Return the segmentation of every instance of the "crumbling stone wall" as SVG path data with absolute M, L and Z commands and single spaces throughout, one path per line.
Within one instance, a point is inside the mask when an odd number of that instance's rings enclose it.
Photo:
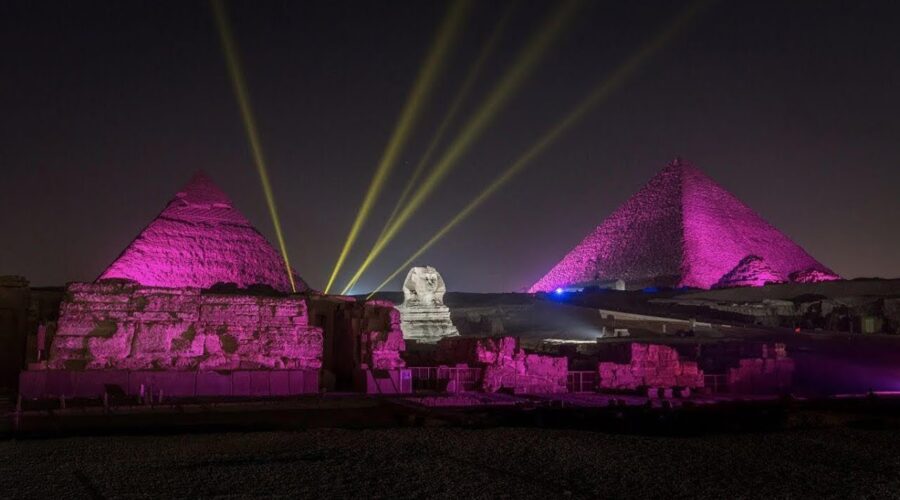
M 405 344 L 401 324 L 400 314 L 390 302 L 370 301 L 365 304 L 366 318 L 370 318 L 366 325 L 367 331 L 361 333 L 360 348 L 360 367 L 384 370 L 391 370 L 405 367 L 406 363 L 401 356 L 401 352 L 405 351 Z
M 739 393 L 773 393 L 790 388 L 792 382 L 795 365 L 794 360 L 788 357 L 785 345 L 781 343 L 777 343 L 770 345 L 761 345 L 760 357 L 744 358 L 740 359 L 737 367 L 730 368 L 726 374 L 730 392 Z
M 507 336 L 498 338 L 479 338 L 463 337 L 442 339 L 438 345 L 438 359 L 449 364 L 462 363 L 483 368 L 482 389 L 486 392 L 496 392 L 502 389 L 510 389 L 517 393 L 566 393 L 566 383 L 568 372 L 568 359 L 563 356 L 553 356 L 527 353 L 520 346 L 517 338 Z
M 683 361 L 676 350 L 672 347 L 663 345 L 631 343 L 630 347 L 631 353 L 630 362 L 626 364 L 604 361 L 598 363 L 599 383 L 600 389 L 634 390 L 643 387 L 657 387 L 668 388 L 675 387 L 700 388 L 704 386 L 704 374 L 695 361 Z
M 317 368 L 321 367 L 322 329 L 309 325 L 306 300 L 298 297 L 282 296 L 260 296 L 207 293 L 195 288 L 168 288 L 146 287 L 130 281 L 107 281 L 96 283 L 74 283 L 68 286 L 61 308 L 58 329 L 52 343 L 46 367 L 53 369 L 123 369 L 199 370 Z

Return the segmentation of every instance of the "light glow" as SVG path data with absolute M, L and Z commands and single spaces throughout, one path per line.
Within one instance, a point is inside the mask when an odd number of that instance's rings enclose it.
M 423 172 L 437 148 L 449 126 L 453 122 L 480 74 L 485 63 L 493 51 L 510 17 L 514 3 L 511 3 L 497 25 L 475 61 L 470 68 L 468 74 L 450 106 L 446 114 L 428 145 L 425 151 L 413 170 L 386 222 L 375 241 L 380 241 L 390 226 Z
M 457 37 L 466 13 L 471 5 L 471 0 L 457 0 L 452 5 L 439 30 L 438 34 L 414 83 L 410 94 L 404 106 L 399 119 L 380 161 L 326 286 L 324 292 L 328 293 L 345 261 L 372 209 L 400 153 L 413 129 L 443 65 L 450 47 Z M 343 293 L 349 290 L 349 285 Z
M 455 216 L 436 233 L 418 250 L 371 292 L 370 296 L 382 288 L 458 224 L 465 219 L 477 208 L 518 173 L 588 112 L 626 82 L 648 58 L 664 46 L 685 27 L 688 23 L 708 1 L 701 0 L 691 4 L 661 33 L 645 45 L 603 81 L 566 116 L 545 134 Z
M 560 4 L 551 17 L 518 55 L 512 67 L 506 71 L 503 77 L 477 109 L 476 113 L 463 126 L 460 133 L 448 148 L 384 234 L 375 244 L 357 271 L 344 289 L 345 291 L 354 286 L 368 267 L 434 190 L 497 115 L 537 65 L 556 38 L 561 34 L 580 4 L 577 0 L 569 0 Z
M 273 225 L 286 272 L 289 280 L 292 292 L 296 293 L 297 289 L 292 271 L 272 189 L 270 182 L 253 112 L 236 45 L 225 8 L 224 0 L 211 0 L 211 5 L 226 62 L 236 98 L 238 103 L 247 138 L 262 186 Z

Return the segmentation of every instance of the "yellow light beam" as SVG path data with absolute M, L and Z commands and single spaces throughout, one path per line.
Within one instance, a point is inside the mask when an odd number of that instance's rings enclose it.
M 488 40 L 483 47 L 475 62 L 471 65 L 468 74 L 426 149 L 423 155 L 413 170 L 386 222 L 375 241 L 382 239 L 409 195 L 441 141 L 445 133 L 461 108 L 481 72 L 485 63 L 493 51 L 511 15 L 515 3 L 510 3 Z
M 235 95 L 239 106 L 247 138 L 260 179 L 274 228 L 292 292 L 296 292 L 296 285 L 291 267 L 272 189 L 270 182 L 254 116 L 252 110 L 246 83 L 244 79 L 240 59 L 223 0 L 210 0 L 223 52 Z
M 551 44 L 562 31 L 580 3 L 578 0 L 567 0 L 560 5 L 538 33 L 518 55 L 515 62 L 483 102 L 475 114 L 466 123 L 457 137 L 434 167 L 382 237 L 373 247 L 342 293 L 346 293 L 358 280 L 372 262 L 449 172 L 502 108 L 538 63 Z
M 393 132 L 383 153 L 374 175 L 326 286 L 324 292 L 328 293 L 371 211 L 392 169 L 416 122 L 438 76 L 449 49 L 459 33 L 461 24 L 471 4 L 471 0 L 457 0 L 451 6 L 426 57 L 425 64 L 418 74 Z
M 646 44 L 623 64 L 617 68 L 615 72 L 602 82 L 565 117 L 547 132 L 465 207 L 436 233 L 421 247 L 368 295 L 368 299 L 380 290 L 443 237 L 458 224 L 465 219 L 485 201 L 511 179 L 594 107 L 625 83 L 640 67 L 648 59 L 672 40 L 691 20 L 704 7 L 711 2 L 705 0 L 701 0 L 693 3 L 677 16 L 665 30 Z

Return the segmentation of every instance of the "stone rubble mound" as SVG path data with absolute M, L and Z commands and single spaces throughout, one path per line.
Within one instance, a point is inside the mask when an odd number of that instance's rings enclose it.
M 754 286 L 763 286 L 767 284 L 780 283 L 787 281 L 785 277 L 779 274 L 770 267 L 761 257 L 754 255 L 749 255 L 740 261 L 737 266 L 722 277 L 712 288 L 724 288 Z
M 834 281 L 840 279 L 838 276 L 826 273 L 816 269 L 806 269 L 806 270 L 794 272 L 789 277 L 791 282 L 800 283 L 815 283 L 829 281 Z

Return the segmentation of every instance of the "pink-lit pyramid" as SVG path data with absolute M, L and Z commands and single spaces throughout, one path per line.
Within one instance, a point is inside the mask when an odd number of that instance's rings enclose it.
M 102 273 L 98 280 L 117 278 L 131 279 L 145 286 L 207 288 L 217 283 L 233 283 L 241 287 L 259 284 L 268 285 L 279 291 L 290 292 L 291 288 L 282 257 L 239 211 L 234 208 L 229 198 L 202 172 L 197 172 L 184 188 L 178 192 L 165 208 L 132 242 L 116 260 Z M 297 291 L 305 291 L 309 287 L 294 273 Z
M 760 285 L 794 276 L 816 281 L 840 279 L 835 273 L 818 262 L 792 240 L 765 221 L 752 210 L 692 165 L 676 159 L 648 182 L 645 186 L 622 205 L 543 277 L 530 288 L 530 292 L 547 291 L 604 280 L 623 279 L 629 288 L 660 286 L 710 288 L 718 283 L 722 286 Z M 764 272 L 767 276 L 750 276 L 755 269 Z

